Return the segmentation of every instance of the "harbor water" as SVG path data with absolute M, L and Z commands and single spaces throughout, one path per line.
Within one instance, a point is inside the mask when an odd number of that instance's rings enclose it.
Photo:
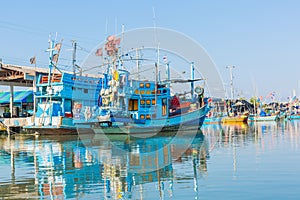
M 299 170 L 300 162 L 300 121 L 264 122 L 250 124 L 204 125 L 200 131 L 183 133 L 166 136 L 143 138 L 133 138 L 115 135 L 111 136 L 88 134 L 76 136 L 47 136 L 25 135 L 0 136 L 0 199 L 232 199 L 299 199 L 300 191 L 299 192 L 300 176 Z

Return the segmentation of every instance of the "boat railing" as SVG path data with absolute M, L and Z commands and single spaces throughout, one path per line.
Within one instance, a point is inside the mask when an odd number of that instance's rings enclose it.
M 56 83 L 61 82 L 62 75 L 60 74 L 54 74 L 53 76 L 52 74 L 51 81 L 52 83 Z M 40 84 L 43 84 L 48 83 L 48 76 L 44 75 L 45 76 L 42 76 L 40 80 Z

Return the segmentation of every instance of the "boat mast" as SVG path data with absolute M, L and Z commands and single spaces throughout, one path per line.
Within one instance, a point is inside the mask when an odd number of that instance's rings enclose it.
M 194 75 L 195 67 L 194 66 L 194 62 L 192 62 L 191 65 L 191 97 L 193 100 L 194 96 L 194 79 L 195 79 Z
M 155 63 L 155 109 L 156 111 L 157 97 L 158 83 L 158 65 L 159 64 Z
M 159 53 L 159 45 L 158 43 L 157 56 L 157 63 L 155 63 L 155 111 L 156 113 L 157 98 L 158 82 L 158 78 L 159 58 L 160 54 Z
M 49 66 L 48 81 L 48 87 L 50 87 L 50 82 L 52 70 L 53 64 L 52 60 L 53 58 L 54 44 L 54 40 L 50 39 L 49 40 L 50 46 L 48 52 L 49 50 Z
M 169 62 L 166 62 L 166 71 L 167 83 L 168 89 L 170 86 L 170 67 Z
M 76 69 L 76 56 L 77 42 L 74 40 L 72 40 L 73 52 L 72 67 L 73 65 L 73 75 L 77 74 L 76 73 L 75 71 Z
M 139 55 L 138 48 L 136 48 L 136 64 L 137 70 L 136 68 L 137 72 L 137 79 L 139 82 L 140 78 L 139 70 L 140 66 Z
M 124 52 L 123 48 L 124 42 L 124 32 L 125 26 L 126 25 L 122 24 L 122 33 L 121 37 L 122 35 L 121 40 L 121 44 L 122 42 L 121 49 L 121 58 L 123 58 L 124 53 L 123 55 Z M 122 70 L 123 69 L 124 69 L 123 59 L 121 59 Z
M 233 79 L 233 71 L 232 70 L 236 67 L 234 66 L 228 66 L 225 68 L 229 69 L 230 73 L 230 79 L 231 93 L 231 100 L 234 100 L 234 94 Z

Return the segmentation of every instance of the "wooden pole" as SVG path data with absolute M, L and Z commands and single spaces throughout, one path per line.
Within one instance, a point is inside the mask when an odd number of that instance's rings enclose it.
M 13 115 L 13 110 L 14 96 L 14 89 L 12 84 L 10 84 L 10 116 L 12 119 Z

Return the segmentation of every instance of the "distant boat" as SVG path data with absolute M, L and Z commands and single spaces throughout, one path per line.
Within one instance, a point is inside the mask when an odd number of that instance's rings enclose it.
M 222 118 L 222 123 L 234 123 L 238 122 L 238 123 L 242 122 L 243 123 L 247 123 L 248 119 L 248 115 L 240 115 L 236 116 L 227 116 Z
M 263 121 L 275 121 L 279 119 L 279 116 L 278 115 L 264 116 L 250 115 L 248 121 L 252 121 L 256 122 Z
M 293 115 L 288 115 L 287 118 L 289 120 L 295 120 L 300 119 L 300 114 L 295 114 Z
M 214 112 L 213 109 L 215 108 L 211 108 L 211 109 L 207 115 L 204 121 L 204 124 L 218 124 L 222 123 L 222 119 L 223 119 L 225 114 L 222 112 Z

